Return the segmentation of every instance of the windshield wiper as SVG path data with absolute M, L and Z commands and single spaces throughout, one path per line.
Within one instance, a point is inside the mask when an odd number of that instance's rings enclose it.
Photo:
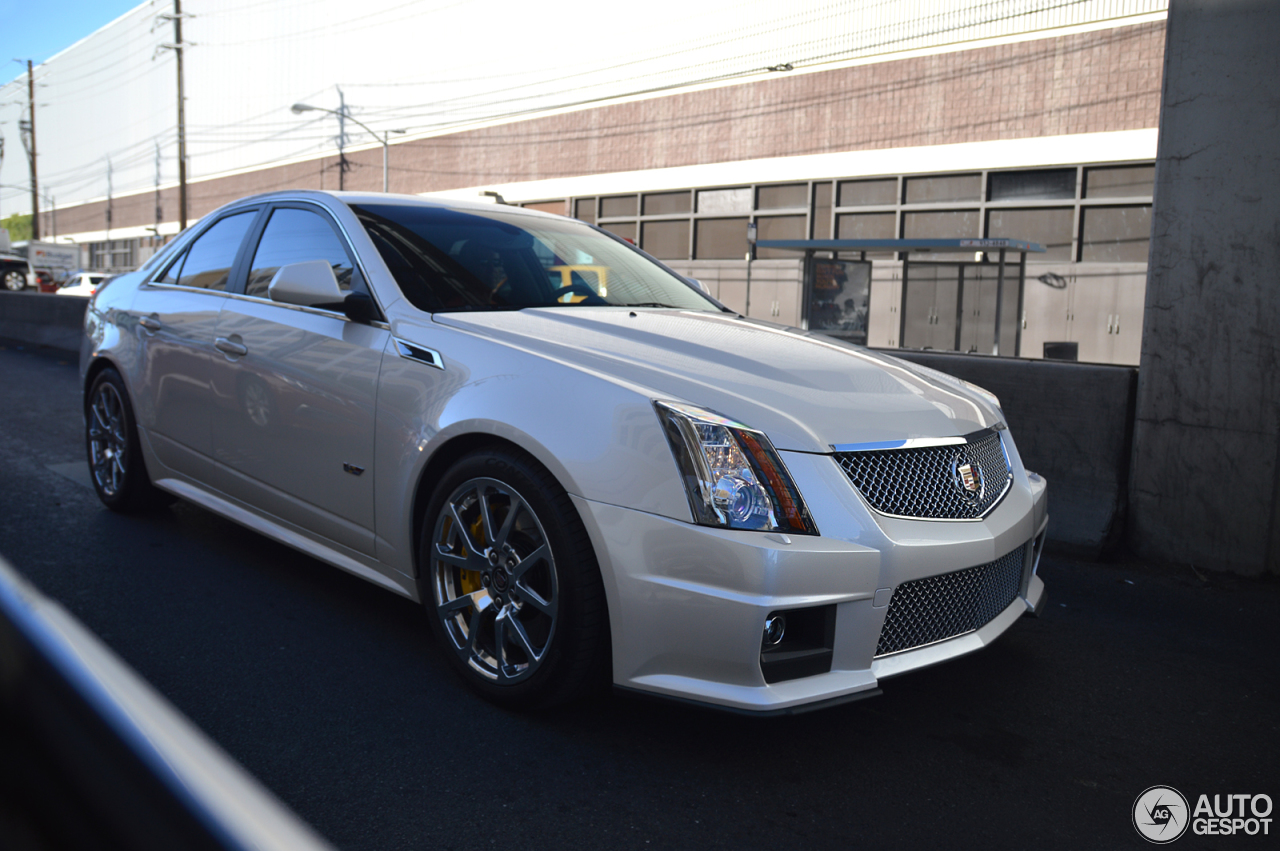
M 629 303 L 619 306 L 630 307 L 643 307 L 666 308 L 676 308 L 676 306 L 664 303 L 656 302 L 643 302 L 639 303 Z

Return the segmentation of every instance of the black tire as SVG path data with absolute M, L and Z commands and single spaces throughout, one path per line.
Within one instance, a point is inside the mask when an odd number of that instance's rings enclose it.
M 174 501 L 172 497 L 153 487 L 146 469 L 134 416 L 123 380 L 115 369 L 107 368 L 96 376 L 85 399 L 86 444 L 91 481 L 100 500 L 111 510 L 123 513 L 134 513 L 160 507 Z
M 16 269 L 4 270 L 3 277 L 3 283 L 6 290 L 13 291 L 20 291 L 26 288 L 28 281 L 26 274 Z
M 592 546 L 574 506 L 551 474 L 527 455 L 502 448 L 465 455 L 441 478 L 424 515 L 419 553 L 419 589 L 433 629 L 456 670 L 470 686 L 491 701 L 514 708 L 535 709 L 563 704 L 607 683 L 610 658 L 608 617 L 602 581 Z M 482 507 L 487 507 L 488 523 L 482 518 Z

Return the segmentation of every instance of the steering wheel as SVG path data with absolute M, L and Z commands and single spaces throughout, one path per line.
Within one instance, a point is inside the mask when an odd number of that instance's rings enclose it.
M 567 294 L 575 294 L 582 295 L 586 297 L 585 303 L 591 305 L 609 305 L 608 301 L 598 295 L 595 291 L 585 284 L 579 283 L 573 283 L 559 288 L 552 292 L 553 301 L 557 301 L 563 296 Z

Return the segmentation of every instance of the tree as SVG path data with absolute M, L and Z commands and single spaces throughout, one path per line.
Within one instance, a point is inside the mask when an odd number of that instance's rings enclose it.
M 31 239 L 32 233 L 32 218 L 30 214 L 13 214 L 0 221 L 0 227 L 7 229 L 12 243 Z

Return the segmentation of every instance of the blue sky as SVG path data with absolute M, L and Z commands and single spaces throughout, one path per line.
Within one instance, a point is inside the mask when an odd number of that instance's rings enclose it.
M 25 60 L 30 59 L 38 64 L 71 45 L 133 8 L 142 4 L 143 0 L 24 0 L 0 0 L 0 81 L 6 82 L 25 72 Z M 23 60 L 20 65 L 12 59 Z

